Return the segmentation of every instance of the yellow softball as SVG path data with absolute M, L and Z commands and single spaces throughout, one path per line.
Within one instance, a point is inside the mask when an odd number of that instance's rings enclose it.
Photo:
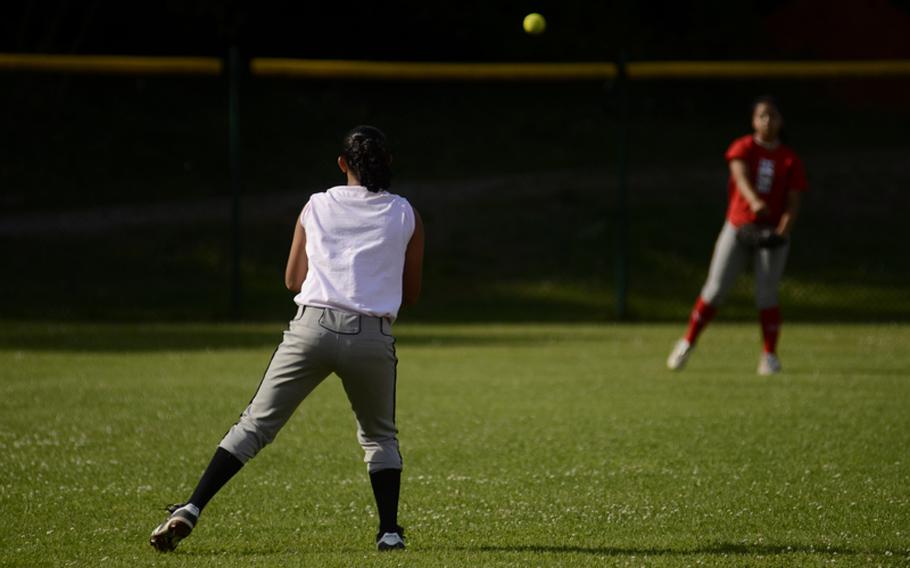
M 538 35 L 544 32 L 546 28 L 546 19 L 539 13 L 531 13 L 526 15 L 523 21 L 523 28 L 526 33 L 533 35 Z

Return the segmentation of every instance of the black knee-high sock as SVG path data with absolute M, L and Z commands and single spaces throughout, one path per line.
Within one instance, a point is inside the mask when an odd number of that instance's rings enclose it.
M 386 469 L 370 473 L 370 480 L 377 506 L 380 522 L 380 532 L 394 532 L 399 530 L 397 523 L 398 504 L 399 500 L 401 469 Z
M 195 490 L 188 502 L 194 504 L 201 511 L 209 501 L 243 466 L 242 462 L 229 452 L 219 446 L 199 481 Z

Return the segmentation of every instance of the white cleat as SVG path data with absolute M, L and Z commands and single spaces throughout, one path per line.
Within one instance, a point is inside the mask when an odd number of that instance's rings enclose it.
M 667 360 L 667 368 L 675 371 L 683 368 L 694 347 L 690 342 L 683 338 L 678 340 L 675 344 Z
M 150 544 L 159 551 L 164 552 L 174 551 L 180 541 L 189 536 L 198 520 L 199 510 L 191 504 L 178 504 L 167 507 L 169 514 L 168 518 L 153 531 L 150 537 Z
M 377 549 L 381 551 L 398 550 L 405 549 L 403 530 L 398 527 L 398 531 L 381 533 L 377 535 Z
M 766 376 L 780 373 L 782 370 L 782 365 L 778 357 L 773 353 L 763 353 L 760 359 L 757 371 L 758 375 Z

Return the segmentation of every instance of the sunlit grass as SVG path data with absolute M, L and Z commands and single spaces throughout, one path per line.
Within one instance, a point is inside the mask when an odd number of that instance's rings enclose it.
M 399 325 L 398 416 L 405 467 L 401 520 L 408 530 L 408 552 L 384 556 L 371 551 L 376 518 L 349 407 L 337 379 L 330 378 L 303 405 L 276 441 L 242 471 L 208 507 L 196 532 L 172 556 L 155 553 L 147 543 L 148 532 L 162 519 L 164 505 L 186 498 L 218 441 L 253 393 L 281 330 L 281 325 L 56 325 L 4 323 L 0 337 L 0 503 L 3 507 L 0 564 L 26 566 L 358 566 L 362 565 L 467 566 L 690 566 L 797 566 L 901 564 L 910 560 L 910 464 L 905 453 L 910 441 L 910 327 L 786 325 L 781 350 L 786 374 L 768 379 L 755 376 L 759 345 L 757 326 L 722 324 L 709 328 L 685 372 L 671 375 L 662 363 L 681 326 L 629 325 Z

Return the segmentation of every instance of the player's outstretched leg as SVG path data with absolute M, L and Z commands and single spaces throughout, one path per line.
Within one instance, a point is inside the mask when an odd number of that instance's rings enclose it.
M 747 248 L 737 242 L 736 229 L 728 220 L 724 225 L 716 241 L 706 281 L 692 310 L 685 336 L 677 342 L 667 361 L 668 369 L 679 370 L 683 368 L 693 349 L 698 337 L 715 315 L 718 307 L 722 304 L 734 282 L 745 266 L 746 261 L 750 254 Z
M 188 536 L 202 511 L 213 496 L 251 459 L 266 445 L 272 441 L 300 403 L 330 373 L 330 369 L 319 363 L 319 356 L 326 344 L 334 344 L 333 338 L 310 332 L 308 326 L 297 323 L 305 312 L 301 309 L 274 354 L 253 398 L 238 420 L 221 441 L 189 500 L 181 510 L 192 507 L 193 516 L 174 513 L 152 533 L 151 543 L 157 550 L 172 551 L 179 541 Z M 301 356 L 300 344 L 307 346 L 307 356 Z
M 671 370 L 681 370 L 684 366 L 692 352 L 697 338 L 714 316 L 716 312 L 716 308 L 708 303 L 700 296 L 697 300 L 690 315 L 689 323 L 685 336 L 676 342 L 667 360 L 667 367 Z
M 169 552 L 174 550 L 179 542 L 185 538 L 191 533 L 197 522 L 202 510 L 213 496 L 242 468 L 243 463 L 224 448 L 218 447 L 188 502 L 184 504 L 171 505 L 167 509 L 171 515 L 152 532 L 149 543 L 160 552 Z

